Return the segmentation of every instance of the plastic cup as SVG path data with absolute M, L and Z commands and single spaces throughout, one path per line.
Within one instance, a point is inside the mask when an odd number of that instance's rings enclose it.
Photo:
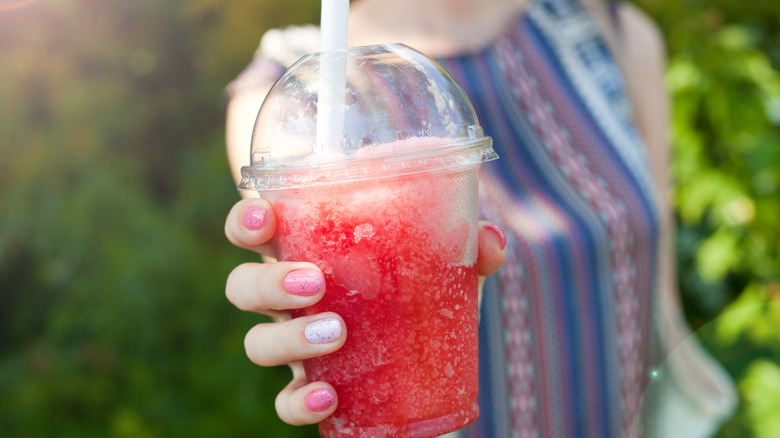
M 335 353 L 303 361 L 309 381 L 329 381 L 338 391 L 339 403 L 335 413 L 319 425 L 323 437 L 432 437 L 461 428 L 478 417 L 478 294 L 477 290 L 478 170 L 481 163 L 496 158 L 490 137 L 484 136 L 468 99 L 448 73 L 431 59 L 403 45 L 383 45 L 347 49 L 338 53 L 346 58 L 346 87 L 343 105 L 334 106 L 344 124 L 331 141 L 317 141 L 317 97 L 326 85 L 317 80 L 321 54 L 307 55 L 291 67 L 271 89 L 257 117 L 253 136 L 251 165 L 242 169 L 241 190 L 257 190 L 272 203 L 277 220 L 276 247 L 278 260 L 311 261 L 323 270 L 327 282 L 324 298 L 314 306 L 293 312 L 293 317 L 334 310 L 346 321 L 348 337 L 344 346 Z

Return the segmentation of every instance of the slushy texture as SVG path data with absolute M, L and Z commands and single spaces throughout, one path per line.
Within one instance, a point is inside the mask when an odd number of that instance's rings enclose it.
M 277 220 L 277 255 L 280 260 L 311 261 L 324 270 L 327 293 L 317 305 L 294 312 L 293 317 L 333 310 L 346 320 L 348 339 L 338 352 L 304 362 L 309 381 L 329 381 L 336 389 L 340 400 L 336 412 L 319 426 L 324 437 L 433 437 L 462 427 L 477 418 L 478 355 L 477 348 L 478 308 L 476 258 L 477 254 L 477 165 L 469 165 L 447 170 L 306 189 L 289 193 L 264 193 L 273 204 Z
M 241 190 L 254 190 L 273 204 L 277 223 L 275 242 L 278 260 L 314 262 L 325 272 L 326 291 L 321 301 L 312 307 L 292 312 L 294 317 L 332 311 L 341 315 L 346 322 L 346 344 L 335 353 L 303 361 L 309 380 L 331 382 L 339 396 L 335 412 L 319 425 L 324 437 L 432 437 L 461 428 L 477 417 L 478 365 L 478 293 L 477 289 L 478 169 L 482 163 L 498 158 L 464 91 L 440 65 L 425 55 L 399 43 L 349 48 L 306 55 L 289 68 L 269 91 L 257 116 L 253 130 L 250 166 L 242 167 Z M 331 80 L 337 60 L 339 81 Z

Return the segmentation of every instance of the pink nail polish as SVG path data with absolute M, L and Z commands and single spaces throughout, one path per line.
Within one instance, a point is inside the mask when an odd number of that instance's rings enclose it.
M 314 270 L 297 270 L 289 272 L 283 279 L 283 286 L 286 291 L 291 294 L 301 296 L 312 296 L 317 294 L 322 291 L 324 284 L 324 278 L 321 272 Z
M 322 388 L 311 392 L 305 398 L 304 403 L 307 409 L 316 412 L 322 411 L 330 407 L 334 403 L 335 399 L 334 395 L 328 388 Z
M 493 224 L 489 224 L 484 226 L 484 227 L 493 231 L 499 236 L 500 240 L 500 247 L 502 250 L 506 247 L 507 241 L 506 235 L 502 228 L 497 225 Z
M 304 333 L 306 340 L 313 344 L 321 344 L 333 342 L 340 337 L 342 330 L 341 324 L 339 320 L 335 318 L 327 318 L 310 322 L 305 328 Z
M 242 218 L 243 225 L 250 230 L 256 230 L 262 227 L 266 214 L 266 209 L 258 206 L 254 206 L 246 210 L 243 215 Z

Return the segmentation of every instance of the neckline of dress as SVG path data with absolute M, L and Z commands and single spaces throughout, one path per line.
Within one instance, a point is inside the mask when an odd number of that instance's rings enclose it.
M 440 61 L 446 61 L 481 56 L 492 49 L 498 43 L 510 37 L 518 32 L 528 18 L 532 9 L 540 2 L 537 0 L 529 0 L 527 6 L 520 11 L 504 30 L 498 33 L 481 47 L 470 50 L 466 50 L 447 55 L 439 56 L 431 56 Z

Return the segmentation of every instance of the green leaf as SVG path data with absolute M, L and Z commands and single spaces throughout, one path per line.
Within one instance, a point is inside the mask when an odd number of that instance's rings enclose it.
M 699 247 L 696 254 L 696 262 L 697 270 L 705 281 L 715 281 L 721 279 L 740 262 L 740 252 L 738 249 L 739 240 L 730 230 L 722 229 L 703 241 Z
M 742 292 L 739 298 L 726 307 L 716 321 L 716 331 L 718 340 L 726 344 L 733 344 L 746 332 L 751 328 L 754 322 L 762 315 L 763 311 L 762 307 L 765 300 L 761 287 L 756 284 L 751 284 Z
M 780 366 L 768 359 L 757 359 L 750 366 L 746 375 L 740 383 L 739 387 L 747 405 L 747 414 L 751 421 L 754 436 L 758 438 L 777 438 L 780 430 Z

